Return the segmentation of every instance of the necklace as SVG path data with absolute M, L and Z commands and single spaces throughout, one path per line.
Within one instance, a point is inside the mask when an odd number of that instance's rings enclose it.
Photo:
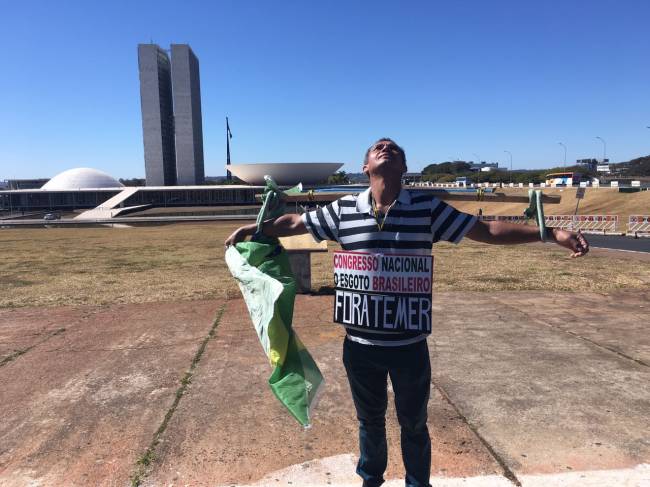
M 397 201 L 396 199 L 388 206 L 380 223 L 380 214 L 376 206 L 374 198 L 371 197 L 372 207 L 374 215 L 376 220 L 377 226 L 379 231 L 383 231 L 383 228 L 387 218 L 390 211 Z

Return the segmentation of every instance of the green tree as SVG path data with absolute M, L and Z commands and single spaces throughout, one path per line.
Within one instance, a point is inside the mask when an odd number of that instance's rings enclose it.
M 466 173 L 470 171 L 470 164 L 464 161 L 447 161 L 442 163 L 436 164 L 430 164 L 425 167 L 422 172 L 424 174 L 461 174 Z
M 457 175 L 453 174 L 440 174 L 436 182 L 441 183 L 448 183 L 455 182 L 457 177 Z
M 346 172 L 344 171 L 338 171 L 338 172 L 329 176 L 327 180 L 327 184 L 332 184 L 336 185 L 341 184 L 347 184 L 351 183 Z

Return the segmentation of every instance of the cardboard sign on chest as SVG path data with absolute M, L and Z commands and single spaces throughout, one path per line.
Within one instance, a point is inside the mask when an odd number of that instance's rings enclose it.
M 428 255 L 386 254 L 338 251 L 334 253 L 334 280 L 335 286 L 334 321 L 349 327 L 357 328 L 366 331 L 431 333 L 431 301 L 433 257 Z

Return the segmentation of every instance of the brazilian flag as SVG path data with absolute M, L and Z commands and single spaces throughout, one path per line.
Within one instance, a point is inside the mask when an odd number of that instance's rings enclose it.
M 311 411 L 323 382 L 323 377 L 315 362 L 292 328 L 293 312 L 296 289 L 296 284 L 291 270 L 287 253 L 276 238 L 266 237 L 258 232 L 250 241 L 239 243 L 226 249 L 225 259 L 232 275 L 237 280 L 261 344 L 273 368 L 273 372 L 268 380 L 271 390 L 280 401 L 303 426 L 308 427 L 311 423 Z M 302 191 L 300 185 L 285 192 L 280 191 L 275 183 L 268 177 L 263 206 L 258 217 L 258 230 L 265 219 L 281 216 L 284 212 L 283 195 Z

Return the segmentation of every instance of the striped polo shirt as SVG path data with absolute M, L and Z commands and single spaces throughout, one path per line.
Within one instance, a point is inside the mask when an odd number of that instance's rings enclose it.
M 439 241 L 458 243 L 476 222 L 476 217 L 459 211 L 437 198 L 432 193 L 412 194 L 406 189 L 401 190 L 396 202 L 387 215 L 381 232 L 372 209 L 370 188 L 356 196 L 352 195 L 346 196 L 323 207 L 303 214 L 302 219 L 308 230 L 316 241 L 329 240 L 338 242 L 343 250 L 387 254 L 391 253 L 425 255 L 431 255 L 432 244 Z M 408 334 L 403 332 L 377 331 L 368 332 L 346 327 L 348 338 L 356 342 L 369 345 L 394 346 L 410 344 L 426 338 L 426 334 Z

